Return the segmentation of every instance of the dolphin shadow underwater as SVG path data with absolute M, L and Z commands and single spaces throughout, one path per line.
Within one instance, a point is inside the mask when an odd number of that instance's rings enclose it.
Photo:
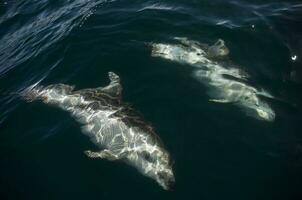
M 160 138 L 156 135 L 151 125 L 145 122 L 139 114 L 128 105 L 122 102 L 122 88 L 119 76 L 112 72 L 108 72 L 110 83 L 107 87 L 100 87 L 92 89 L 85 89 L 74 91 L 74 86 L 62 84 L 55 84 L 47 86 L 33 85 L 23 91 L 21 96 L 30 102 L 36 100 L 42 100 L 44 103 L 58 107 L 70 113 L 78 122 L 82 124 L 82 130 L 100 150 L 95 152 L 89 150 L 84 153 L 91 158 L 98 158 L 110 160 L 121 160 L 138 169 L 144 175 L 153 179 L 166 190 L 170 190 L 175 181 L 170 157 L 169 153 L 165 150 Z
M 208 89 L 209 101 L 217 103 L 228 103 L 236 105 L 248 115 L 258 119 L 271 122 L 275 120 L 275 113 L 268 103 L 263 100 L 263 97 L 273 99 L 275 98 L 262 88 L 258 89 L 250 84 L 248 83 L 249 77 L 247 73 L 240 69 L 230 62 L 226 62 L 226 58 L 229 53 L 229 50 L 222 39 L 218 39 L 216 43 L 210 46 L 209 45 L 190 40 L 186 38 L 176 37 L 172 39 L 177 43 L 168 44 L 164 43 L 148 43 L 151 48 L 151 56 L 158 57 L 182 64 L 192 66 L 193 68 L 193 77 L 204 84 Z

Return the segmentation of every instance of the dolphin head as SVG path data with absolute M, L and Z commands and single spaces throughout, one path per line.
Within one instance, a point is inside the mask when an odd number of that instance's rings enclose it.
M 155 152 L 153 156 L 157 161 L 153 170 L 154 172 L 156 181 L 161 185 L 164 189 L 169 190 L 174 186 L 175 180 L 174 173 L 173 175 L 172 165 L 168 152 L 162 149 L 162 151 Z
M 260 99 L 256 94 L 257 93 L 252 93 L 251 95 L 247 96 L 245 96 L 242 102 L 248 108 L 249 108 L 254 111 L 254 114 L 250 113 L 252 115 L 261 120 L 269 121 L 271 122 L 275 120 L 275 113 L 273 109 L 265 102 Z
M 159 149 L 150 153 L 145 151 L 140 154 L 141 158 L 145 164 L 151 168 L 146 167 L 146 171 L 147 175 L 151 175 L 157 182 L 160 185 L 165 189 L 168 190 L 172 188 L 174 184 L 175 180 L 174 175 L 172 170 L 172 166 L 169 154 L 163 149 Z
M 263 120 L 272 122 L 273 121 L 275 120 L 275 114 L 274 110 L 266 103 L 262 102 L 259 104 L 261 105 L 256 108 L 256 109 L 258 117 Z
M 128 161 L 136 166 L 141 172 L 143 174 L 153 179 L 161 186 L 166 190 L 171 190 L 174 185 L 175 181 L 174 174 L 172 168 L 172 164 L 170 158 L 170 156 L 168 152 L 162 148 L 158 146 L 145 145 L 143 146 L 138 148 L 139 150 L 135 152 L 131 155 L 129 156 Z

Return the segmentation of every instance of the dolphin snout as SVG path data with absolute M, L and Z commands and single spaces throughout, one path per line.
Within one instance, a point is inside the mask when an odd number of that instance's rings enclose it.
M 175 185 L 175 179 L 173 173 L 172 175 L 166 172 L 162 172 L 158 173 L 159 178 L 163 184 L 165 189 L 168 190 L 173 190 Z
M 173 179 L 169 179 L 167 183 L 167 190 L 172 191 L 174 191 L 175 187 L 175 180 Z

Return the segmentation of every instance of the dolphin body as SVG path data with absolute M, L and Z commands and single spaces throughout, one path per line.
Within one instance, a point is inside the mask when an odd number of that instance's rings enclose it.
M 84 153 L 91 158 L 101 158 L 111 160 L 122 160 L 138 169 L 143 174 L 157 181 L 157 183 L 167 190 L 170 188 L 175 181 L 169 154 L 164 148 L 158 136 L 154 133 L 153 128 L 142 119 L 132 108 L 121 102 L 121 95 L 122 89 L 119 76 L 112 72 L 108 72 L 110 83 L 107 87 L 101 87 L 93 89 L 86 89 L 75 91 L 73 86 L 62 84 L 55 84 L 44 87 L 38 85 L 34 85 L 25 90 L 22 95 L 26 100 L 31 101 L 39 99 L 45 103 L 56 106 L 70 113 L 77 121 L 81 123 L 83 132 L 88 135 L 94 144 L 99 147 L 100 151 L 94 152 L 89 150 Z
M 209 89 L 208 93 L 210 97 L 210 102 L 223 103 L 231 103 L 236 105 L 240 108 L 245 111 L 247 115 L 252 116 L 258 119 L 268 121 L 274 121 L 275 117 L 275 111 L 264 101 L 260 97 L 274 98 L 269 93 L 262 89 L 258 89 L 252 86 L 247 83 L 248 78 L 248 74 L 228 63 L 223 63 L 223 58 L 229 54 L 229 50 L 225 45 L 223 40 L 219 39 L 215 44 L 211 46 L 187 39 L 188 38 L 180 38 L 176 37 L 176 44 L 154 43 L 150 44 L 152 51 L 151 55 L 154 57 L 159 57 L 176 62 L 194 67 L 193 73 L 193 77 L 202 82 Z

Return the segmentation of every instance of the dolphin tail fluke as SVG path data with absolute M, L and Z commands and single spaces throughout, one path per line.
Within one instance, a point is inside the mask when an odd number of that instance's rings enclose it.
M 39 98 L 40 96 L 40 92 L 41 86 L 33 85 L 32 85 L 21 92 L 20 95 L 22 98 L 29 102 L 31 102 Z

